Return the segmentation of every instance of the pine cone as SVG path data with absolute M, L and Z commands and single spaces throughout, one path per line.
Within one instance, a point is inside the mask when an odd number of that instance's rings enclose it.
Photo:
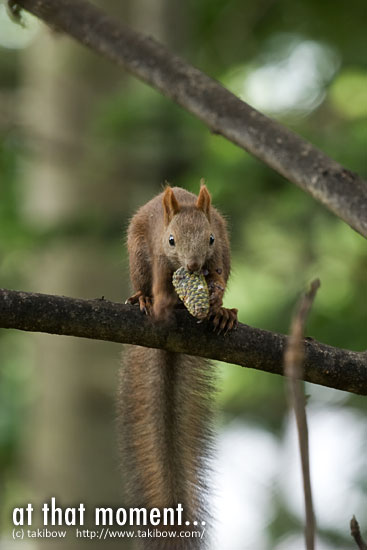
M 190 272 L 183 267 L 174 272 L 172 279 L 173 285 L 178 295 L 191 315 L 199 319 L 203 319 L 206 318 L 209 312 L 209 290 L 204 275 L 200 272 Z

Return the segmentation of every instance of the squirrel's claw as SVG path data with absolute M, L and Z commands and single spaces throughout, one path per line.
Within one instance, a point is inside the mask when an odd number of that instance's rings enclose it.
M 234 308 L 227 310 L 229 313 L 229 319 L 228 321 L 226 330 L 224 334 L 228 334 L 226 333 L 230 330 L 236 330 L 238 326 L 238 318 L 237 316 L 238 310 L 237 308 Z
M 134 294 L 134 295 L 127 299 L 125 303 L 136 304 L 138 303 L 140 309 L 144 314 L 149 315 L 151 314 L 152 306 L 152 301 L 150 297 L 149 296 L 145 296 L 142 291 L 138 291 L 138 292 Z
M 139 298 L 139 302 L 140 310 L 147 315 L 151 315 L 152 307 L 152 301 L 150 297 L 141 295 Z
M 139 302 L 139 297 L 143 294 L 141 293 L 143 292 L 139 291 L 133 295 L 126 300 L 125 303 L 126 304 L 135 304 Z
M 222 309 L 222 317 L 219 324 L 218 330 L 218 334 L 222 334 L 220 333 L 226 328 L 229 318 L 229 313 L 227 309 L 223 308 Z
M 220 307 L 217 311 L 212 314 L 214 328 L 213 329 L 214 333 L 216 330 L 219 335 L 224 331 L 224 336 L 229 331 L 237 328 L 238 323 L 237 314 L 238 310 L 235 308 L 230 309 L 226 308 Z

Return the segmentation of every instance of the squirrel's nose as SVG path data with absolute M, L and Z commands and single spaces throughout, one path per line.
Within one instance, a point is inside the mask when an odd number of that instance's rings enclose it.
M 199 263 L 195 261 L 191 261 L 187 263 L 187 267 L 188 271 L 193 272 L 198 271 L 200 267 Z

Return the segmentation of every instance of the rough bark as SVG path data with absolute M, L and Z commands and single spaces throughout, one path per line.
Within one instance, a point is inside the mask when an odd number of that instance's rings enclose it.
M 215 133 L 220 134 L 254 155 L 285 177 L 306 191 L 362 235 L 367 236 L 367 183 L 357 175 L 328 157 L 312 145 L 279 123 L 268 118 L 252 108 L 205 74 L 171 53 L 167 49 L 151 38 L 136 32 L 113 19 L 84 0 L 17 0 L 17 4 L 28 10 L 56 29 L 65 32 L 90 48 L 103 55 L 154 87 L 202 120 Z
M 185 311 L 177 310 L 169 324 L 154 324 L 151 319 L 143 315 L 136 306 L 124 305 L 99 299 L 93 300 L 83 300 L 66 297 L 22 292 L 0 289 L 0 327 L 67 335 L 139 345 L 205 357 L 277 374 L 283 374 L 283 357 L 287 336 L 240 324 L 237 330 L 224 336 L 213 333 L 212 326 L 208 321 L 200 324 Z M 356 352 L 333 347 L 306 337 L 305 342 L 305 355 L 303 380 L 358 394 L 367 395 L 367 352 Z

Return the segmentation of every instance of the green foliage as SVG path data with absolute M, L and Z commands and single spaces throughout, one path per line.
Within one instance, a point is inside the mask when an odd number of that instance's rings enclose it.
M 28 245 L 32 237 L 27 232 L 19 208 L 21 201 L 21 195 L 17 169 L 20 155 L 21 155 L 21 148 L 16 140 L 3 138 L 3 140 L 0 135 L 0 172 L 2 179 L 2 183 L 0 187 L 0 271 L 3 281 L 1 286 L 5 286 L 5 281 L 8 276 L 10 282 L 14 276 L 17 266 L 21 260 L 18 252 Z
M 29 338 L 19 338 L 19 335 L 15 333 L 2 333 L 0 337 L 1 346 L 0 357 L 0 472 L 5 470 L 14 468 L 16 461 L 17 446 L 22 427 L 22 419 L 26 406 L 32 397 L 32 385 L 30 379 L 32 366 L 30 361 L 24 362 L 24 355 L 29 353 Z
M 350 69 L 342 72 L 335 80 L 331 88 L 330 93 L 331 100 L 336 109 L 343 117 L 352 119 L 365 118 L 367 115 L 367 99 L 366 95 L 367 85 L 367 72 L 356 69 Z

